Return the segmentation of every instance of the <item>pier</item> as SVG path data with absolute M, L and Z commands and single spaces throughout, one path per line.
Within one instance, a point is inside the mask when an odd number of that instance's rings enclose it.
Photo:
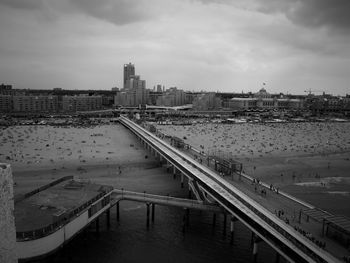
M 158 138 L 154 135 L 125 117 L 121 116 L 120 121 L 123 125 L 132 131 L 139 139 L 142 145 L 158 158 L 160 162 L 165 162 L 181 173 L 181 178 L 184 176 L 188 178 L 189 186 L 197 199 L 204 198 L 208 201 L 212 200 L 224 208 L 227 212 L 247 226 L 257 238 L 255 240 L 264 241 L 277 251 L 277 259 L 281 256 L 291 262 L 340 262 L 336 257 L 332 255 L 327 251 L 322 249 L 302 235 L 290 225 L 286 224 L 265 208 L 214 172 L 191 158 L 174 147 Z M 183 179 L 181 179 L 181 180 L 183 186 Z M 257 245 L 255 251 L 257 251 Z

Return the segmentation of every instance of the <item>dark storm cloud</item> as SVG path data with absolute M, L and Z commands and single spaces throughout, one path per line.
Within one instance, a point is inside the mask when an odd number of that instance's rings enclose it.
M 143 1 L 135 0 L 98 0 L 100 1 L 92 0 L 70 0 L 70 2 L 80 11 L 96 18 L 104 20 L 112 23 L 118 25 L 123 25 L 145 20 L 149 19 L 152 16 L 147 11 L 147 6 Z
M 288 19 L 295 24 L 313 28 L 314 27 L 326 27 L 332 29 L 350 31 L 350 0 L 245 0 L 239 0 L 234 2 L 227 0 L 198 0 L 201 2 L 207 4 L 214 3 L 232 5 L 236 6 L 240 8 L 245 8 L 271 14 L 274 13 L 284 13 Z
M 318 27 L 325 26 L 333 29 L 346 30 L 350 30 L 350 1 L 348 0 L 274 0 L 267 1 L 261 1 L 260 10 L 268 13 L 277 11 L 285 13 L 287 18 L 293 22 L 293 23 L 309 27 Z
M 36 9 L 40 8 L 43 4 L 43 0 L 0 0 L 0 4 L 3 5 L 14 8 L 23 9 Z

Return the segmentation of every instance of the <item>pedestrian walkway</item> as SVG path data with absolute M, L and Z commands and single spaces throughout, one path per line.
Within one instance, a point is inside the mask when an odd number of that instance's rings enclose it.
M 324 228 L 322 220 L 316 220 L 312 217 L 308 217 L 303 211 L 309 211 L 317 209 L 314 206 L 276 188 L 272 187 L 268 184 L 263 182 L 243 173 L 239 174 L 235 173 L 230 176 L 224 176 L 221 172 L 221 174 L 226 180 L 246 194 L 254 200 L 276 215 L 282 221 L 292 226 L 304 236 L 317 244 L 321 244 L 319 247 L 326 250 L 332 254 L 337 256 L 341 255 L 341 258 L 349 256 L 349 250 L 338 242 L 324 234 Z M 191 149 L 183 149 L 183 151 L 192 158 L 197 160 L 201 164 L 206 166 L 216 172 L 213 165 L 209 160 L 209 166 L 204 153 L 197 153 Z M 329 217 L 329 213 L 325 212 Z

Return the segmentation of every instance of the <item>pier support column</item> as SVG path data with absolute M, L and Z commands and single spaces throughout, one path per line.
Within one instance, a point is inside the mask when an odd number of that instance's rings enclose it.
M 258 250 L 258 244 L 259 243 L 255 242 L 253 244 L 253 261 L 254 263 L 257 262 Z
M 119 202 L 117 202 L 116 205 L 116 218 L 119 223 L 120 218 L 119 209 Z
M 97 235 L 99 232 L 99 217 L 97 217 L 95 221 L 95 226 Z
M 280 259 L 280 254 L 277 252 L 276 251 L 275 263 L 279 263 Z
M 109 229 L 110 225 L 110 210 L 109 208 L 106 212 L 106 216 L 107 226 Z
M 226 235 L 227 219 L 227 216 L 224 212 L 223 217 L 224 215 L 223 226 L 223 235 Z
M 169 172 L 171 168 L 171 164 L 166 158 L 166 164 L 167 172 Z
M 234 236 L 235 226 L 235 221 L 237 221 L 237 218 L 235 216 L 231 215 L 230 224 L 230 229 L 231 239 L 231 243 L 233 243 Z
M 254 235 L 252 235 L 253 247 L 253 261 L 254 263 L 257 262 L 258 252 L 258 244 L 261 240 L 255 233 L 251 233 Z
M 215 227 L 216 223 L 216 213 L 213 214 L 213 219 L 212 226 Z
M 186 223 L 187 226 L 189 226 L 189 220 L 190 212 L 189 208 L 185 208 Z
M 183 233 L 185 233 L 186 227 L 187 226 L 188 228 L 189 224 L 189 210 L 188 208 L 184 208 L 183 223 L 182 229 Z
M 152 215 L 151 219 L 152 223 L 154 223 L 155 213 L 155 205 L 156 204 L 152 203 Z
M 149 227 L 149 223 L 150 211 L 150 203 L 148 203 L 146 204 L 147 208 L 147 216 L 146 223 L 147 229 Z
M 181 188 L 185 187 L 184 186 L 184 176 L 181 172 Z

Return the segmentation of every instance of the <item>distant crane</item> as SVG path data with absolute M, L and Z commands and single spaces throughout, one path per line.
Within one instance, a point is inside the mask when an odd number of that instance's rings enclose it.
M 307 94 L 310 95 L 315 92 L 321 92 L 325 93 L 325 91 L 321 90 L 312 90 L 310 87 L 310 89 L 303 91 L 305 92 L 309 93 Z

